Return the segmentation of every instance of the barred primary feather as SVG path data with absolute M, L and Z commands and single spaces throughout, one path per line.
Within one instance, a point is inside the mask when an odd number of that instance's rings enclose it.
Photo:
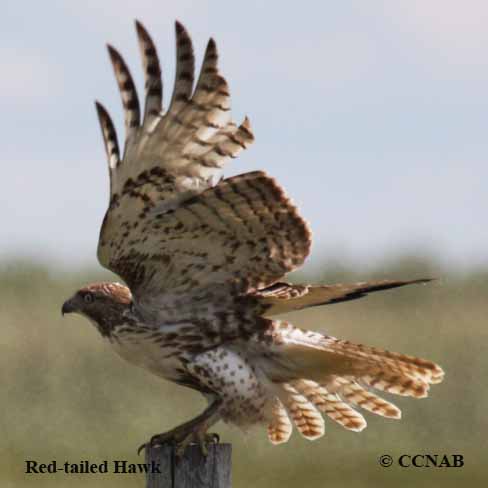
M 281 282 L 275 283 L 270 287 L 260 290 L 256 294 L 260 302 L 267 308 L 266 315 L 270 316 L 322 305 L 337 303 L 358 299 L 364 297 L 370 293 L 387 290 L 413 284 L 423 284 L 433 280 L 429 278 L 406 280 L 383 280 L 345 284 L 321 285 L 297 284 L 293 284 Z
M 120 156 L 117 135 L 111 118 L 103 105 L 97 101 L 95 103 L 104 142 L 105 149 L 110 171 L 114 170 L 120 163 Z
M 162 83 L 161 70 L 157 53 L 155 46 L 150 36 L 143 25 L 138 21 L 136 21 L 136 27 L 143 65 L 145 80 L 145 96 L 146 94 L 145 104 L 143 126 L 149 126 L 155 117 L 159 116 L 162 110 Z
M 172 98 L 169 107 L 169 114 L 176 115 L 183 108 L 191 97 L 193 89 L 195 62 L 191 38 L 183 25 L 179 21 L 175 22 L 176 42 L 176 71 L 174 87 Z
M 118 85 L 124 110 L 125 119 L 126 143 L 136 135 L 140 122 L 140 112 L 138 96 L 132 77 L 129 70 L 122 57 L 116 49 L 110 45 L 107 45 L 108 50 Z

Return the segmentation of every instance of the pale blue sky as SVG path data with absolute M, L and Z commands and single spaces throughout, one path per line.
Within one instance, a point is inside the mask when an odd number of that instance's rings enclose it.
M 262 2 L 200 1 L 65 1 L 21 2 L 3 1 L 0 23 L 2 72 L 0 79 L 2 168 L 0 262 L 19 254 L 53 261 L 59 264 L 94 265 L 98 231 L 107 201 L 108 183 L 101 137 L 93 106 L 95 97 L 107 104 L 122 134 L 120 102 L 104 45 L 109 41 L 122 51 L 140 87 L 142 78 L 133 18 L 141 19 L 157 43 L 164 73 L 166 101 L 170 94 L 174 70 L 174 19 L 181 20 L 192 34 L 199 63 L 209 36 L 216 38 L 220 53 L 222 70 L 230 84 L 235 120 L 249 114 L 256 136 L 256 144 L 228 166 L 226 176 L 260 168 L 276 176 L 313 226 L 315 241 L 310 267 L 326 256 L 341 256 L 364 264 L 401 253 L 424 250 L 444 261 L 465 269 L 488 264 L 488 28 L 488 3 L 484 1 L 423 0 Z

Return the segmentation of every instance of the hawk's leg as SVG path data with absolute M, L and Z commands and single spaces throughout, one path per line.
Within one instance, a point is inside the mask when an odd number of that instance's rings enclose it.
M 181 458 L 187 446 L 193 442 L 199 445 L 204 455 L 207 455 L 207 443 L 219 441 L 217 434 L 208 434 L 208 429 L 220 419 L 220 408 L 223 402 L 219 399 L 215 399 L 207 408 L 204 412 L 193 419 L 178 426 L 170 431 L 152 436 L 149 442 L 141 445 L 138 450 L 138 454 L 147 446 L 155 446 L 170 443 L 176 445 L 176 456 Z

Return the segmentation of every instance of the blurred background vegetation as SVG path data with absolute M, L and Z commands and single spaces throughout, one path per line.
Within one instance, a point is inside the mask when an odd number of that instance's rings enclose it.
M 380 293 L 361 300 L 291 314 L 287 317 L 296 325 L 326 332 L 335 336 L 429 358 L 441 364 L 446 370 L 445 382 L 433 388 L 428 399 L 418 401 L 396 397 L 394 402 L 403 409 L 403 420 L 397 421 L 366 415 L 369 427 L 360 434 L 345 431 L 330 421 L 326 421 L 326 436 L 312 443 L 295 434 L 287 445 L 273 447 L 267 442 L 265 429 L 258 429 L 244 434 L 223 424 L 217 426 L 222 440 L 233 443 L 233 478 L 235 487 L 294 487 L 457 486 L 464 482 L 472 486 L 487 486 L 486 446 L 488 394 L 487 326 L 488 269 L 462 274 L 438 266 L 434 260 L 408 256 L 367 269 L 353 271 L 346 266 L 324 266 L 312 275 L 294 275 L 292 281 L 339 282 L 377 278 L 410 278 L 435 275 L 440 278 L 436 283 Z M 165 382 L 126 363 L 105 347 L 95 329 L 80 317 L 61 318 L 60 309 L 63 300 L 83 283 L 110 276 L 97 272 L 63 273 L 35 263 L 13 262 L 0 268 L 0 312 L 2 331 L 0 338 L 1 412 L 1 458 L 0 486 L 7 487 L 122 486 L 143 487 L 143 476 L 119 475 L 24 475 L 25 460 L 69 462 L 127 459 L 131 462 L 143 462 L 136 454 L 136 447 L 154 433 L 166 430 L 198 413 L 205 404 L 197 393 Z M 377 458 L 385 453 L 396 457 L 405 454 L 464 454 L 464 468 L 381 468 Z

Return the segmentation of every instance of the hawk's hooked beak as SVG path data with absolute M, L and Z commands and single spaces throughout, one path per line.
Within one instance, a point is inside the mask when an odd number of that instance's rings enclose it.
M 73 306 L 72 299 L 69 299 L 65 301 L 62 307 L 61 312 L 63 316 L 66 314 L 72 313 L 75 311 L 75 307 Z

